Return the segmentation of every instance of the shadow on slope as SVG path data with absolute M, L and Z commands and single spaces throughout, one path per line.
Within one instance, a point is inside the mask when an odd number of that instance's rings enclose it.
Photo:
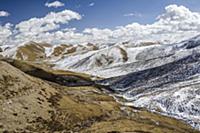
M 30 62 L 23 61 L 10 59 L 9 60 L 5 60 L 9 63 L 15 67 L 26 73 L 35 77 L 41 78 L 41 79 L 57 83 L 61 85 L 68 86 L 87 86 L 92 85 L 94 84 L 90 76 L 86 74 L 78 73 L 67 71 L 57 70 L 55 71 L 49 68 L 42 68 L 42 67 L 37 65 Z
M 194 53 L 177 61 L 163 65 L 158 67 L 152 68 L 137 72 L 134 72 L 126 75 L 98 81 L 98 83 L 103 84 L 107 84 L 107 85 L 111 90 L 119 92 L 127 91 L 130 89 L 138 88 L 142 88 L 143 91 L 146 91 L 152 88 L 156 88 L 161 87 L 167 84 L 170 84 L 179 82 L 187 80 L 193 76 L 200 73 L 200 53 L 195 53 L 194 51 Z

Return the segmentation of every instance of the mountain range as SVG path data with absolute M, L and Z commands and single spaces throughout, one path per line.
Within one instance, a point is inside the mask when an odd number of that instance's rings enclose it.
M 24 78 L 16 80 L 16 82 L 20 81 L 29 84 L 29 81 L 36 82 L 28 76 L 23 74 L 25 73 L 45 81 L 39 81 L 45 86 L 50 86 L 51 95 L 46 96 L 47 99 L 56 94 L 55 98 L 57 99 L 57 93 L 61 103 L 59 105 L 65 108 L 66 103 L 61 101 L 69 99 L 63 94 L 76 95 L 81 99 L 79 93 L 83 93 L 82 90 L 77 90 L 76 94 L 70 94 L 75 90 L 66 92 L 55 89 L 58 85 L 71 87 L 78 86 L 94 86 L 113 96 L 115 100 L 126 108 L 132 107 L 135 108 L 143 109 L 163 115 L 172 117 L 189 124 L 196 129 L 200 130 L 200 73 L 200 36 L 196 36 L 192 38 L 184 41 L 171 44 L 163 44 L 159 42 L 143 42 L 137 43 L 131 42 L 127 42 L 112 44 L 95 44 L 89 43 L 76 45 L 66 44 L 54 45 L 43 43 L 30 42 L 23 44 L 13 46 L 9 45 L 0 46 L 1 50 L 0 54 L 3 56 L 3 60 L 2 64 L 9 67 L 14 72 L 19 72 L 20 76 L 13 76 Z M 49 117 L 46 113 L 47 109 L 48 108 L 59 113 L 64 113 L 57 110 L 57 105 L 49 105 L 48 101 L 42 100 L 46 106 L 44 110 L 44 116 Z M 100 128 L 103 124 L 97 123 L 90 128 L 92 129 L 84 129 L 84 131 L 88 130 L 92 131 L 96 128 Z M 3 95 L 3 99 L 10 99 L 9 95 L 15 95 L 15 92 L 2 90 L 9 94 L 8 98 Z M 37 65 L 30 69 L 30 65 L 26 66 L 23 62 L 33 63 Z M 43 71 L 38 65 L 57 73 L 53 73 L 53 74 L 48 71 Z M 10 78 L 15 82 L 14 78 L 11 76 L 12 72 L 4 70 L 8 73 Z M 33 98 L 32 94 L 28 90 L 28 98 Z M 88 107 L 88 111 L 92 113 L 92 107 L 85 106 Z M 115 107 L 106 104 L 105 106 L 114 109 Z M 10 121 L 14 121 L 13 116 L 10 116 Z M 48 125 L 48 121 L 40 120 Z M 71 75 L 66 75 L 66 72 L 73 74 Z M 85 95 L 89 95 L 87 89 Z M 81 131 L 82 129 L 78 129 L 73 131 Z M 41 114 L 36 111 L 37 116 Z M 119 114 L 120 118 L 125 116 Z M 172 128 L 173 130 L 182 131 L 178 129 L 177 130 Z M 74 105 L 81 106 L 74 103 Z M 53 115 L 52 117 L 59 117 Z M 47 130 L 45 127 L 43 131 Z M 7 81 L 8 79 L 2 78 Z M 49 103 L 54 104 L 52 101 Z

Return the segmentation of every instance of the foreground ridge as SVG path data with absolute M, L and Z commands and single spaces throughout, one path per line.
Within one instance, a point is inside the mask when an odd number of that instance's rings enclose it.
M 68 81 L 69 85 L 70 83 L 74 86 L 63 86 L 62 82 L 53 82 L 47 81 L 46 76 L 49 74 L 55 74 L 56 72 L 44 69 L 34 65 L 20 61 L 0 61 L 0 67 L 1 71 L 0 76 L 0 88 L 1 92 L 0 99 L 0 109 L 1 113 L 0 120 L 0 132 L 81 132 L 85 133 L 92 132 L 100 132 L 98 133 L 107 132 L 171 132 L 190 133 L 198 132 L 193 129 L 181 121 L 154 113 L 149 112 L 144 109 L 126 107 L 118 103 L 110 96 L 101 91 L 93 85 L 91 85 L 92 82 L 88 76 L 72 73 L 62 71 L 57 73 L 57 75 L 65 75 L 66 78 L 72 78 L 69 76 L 79 77 L 78 81 L 83 80 L 82 82 L 77 82 L 74 80 Z M 37 69 L 46 71 L 43 76 L 38 76 L 30 72 Z M 88 83 L 86 87 L 86 82 Z

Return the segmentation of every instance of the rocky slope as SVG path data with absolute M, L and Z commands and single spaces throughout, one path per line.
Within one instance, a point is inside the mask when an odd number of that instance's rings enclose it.
M 22 62 L 22 61 L 2 59 L 0 62 L 0 67 L 1 71 L 0 76 L 0 132 L 76 132 L 91 133 L 96 132 L 100 133 L 109 132 L 149 132 L 186 133 L 193 133 L 198 132 L 193 129 L 181 121 L 154 113 L 149 112 L 144 109 L 134 108 L 124 106 L 116 102 L 113 97 L 109 96 L 100 90 L 98 88 L 90 78 L 90 76 L 85 74 L 62 71 L 51 70 L 50 68 L 41 66 L 27 62 Z M 57 80 L 50 80 L 53 78 Z

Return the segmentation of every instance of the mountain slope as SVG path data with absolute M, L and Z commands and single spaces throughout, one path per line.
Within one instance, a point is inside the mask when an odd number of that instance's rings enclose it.
M 91 51 L 80 55 L 80 54 L 69 56 L 65 56 L 64 58 L 56 60 L 54 68 L 58 69 L 71 70 L 75 71 L 84 72 L 102 77 L 106 78 L 118 76 L 127 74 L 133 72 L 135 72 L 146 69 L 159 66 L 176 61 L 191 54 L 194 49 L 198 49 L 198 43 L 200 40 L 200 36 L 195 37 L 190 39 L 179 43 L 173 44 L 168 44 L 162 45 L 159 43 L 150 43 L 149 45 L 145 45 L 144 46 L 145 42 L 141 42 L 138 46 L 134 44 L 128 42 L 120 44 L 115 44 L 107 48 L 103 48 L 99 50 L 95 51 Z
M 85 133 L 92 132 L 124 132 L 128 131 L 133 132 L 164 132 L 191 133 L 198 132 L 182 122 L 177 120 L 159 115 L 155 113 L 151 113 L 143 109 L 130 108 L 119 104 L 112 98 L 93 86 L 82 86 L 80 83 L 71 87 L 61 86 L 59 82 L 55 83 L 44 80 L 45 76 L 40 77 L 36 74 L 30 73 L 30 70 L 41 69 L 48 73 L 42 73 L 45 75 L 49 73 L 57 73 L 54 71 L 46 70 L 45 68 L 41 68 L 35 65 L 29 65 L 28 61 L 26 63 L 19 61 L 13 63 L 13 61 L 3 59 L 0 63 L 0 67 L 1 71 L 0 76 L 0 113 L 1 111 L 0 120 L 0 132 L 73 132 L 81 132 Z M 74 74 L 62 71 L 58 75 L 61 73 L 67 77 Z M 75 78 L 78 75 L 74 73 Z M 82 80 L 87 81 L 83 78 Z
M 151 110 L 157 111 L 167 115 L 182 119 L 186 121 L 193 126 L 200 129 L 200 118 L 199 120 L 200 112 L 200 88 L 200 51 L 200 36 L 192 39 L 178 44 L 166 46 L 169 48 L 164 47 L 163 50 L 159 47 L 151 50 L 151 53 L 148 51 L 142 53 L 137 56 L 147 61 L 142 64 L 144 70 L 135 71 L 126 75 L 113 78 L 107 79 L 100 81 L 100 83 L 106 85 L 117 94 L 121 96 L 126 99 L 128 103 L 138 107 L 143 107 L 147 108 Z M 158 64 L 154 64 L 155 61 Z
M 50 65 L 56 69 L 68 70 L 88 73 L 94 75 L 98 76 L 107 77 L 116 76 L 129 73 L 130 71 L 125 72 L 121 66 L 130 64 L 137 61 L 136 57 L 138 53 L 142 52 L 144 49 L 148 49 L 152 47 L 160 46 L 160 43 L 156 42 L 141 42 L 140 44 L 136 44 L 128 42 L 121 43 L 117 44 L 113 44 L 109 46 L 109 44 L 90 44 L 92 43 L 77 45 L 64 44 L 56 45 L 52 45 L 44 43 L 29 42 L 24 44 L 16 46 L 4 46 L 3 51 L 4 52 L 0 52 L 4 57 L 7 57 L 22 60 L 38 62 L 44 62 Z M 103 74 L 109 72 L 113 74 Z M 114 71 L 118 71 L 118 70 L 122 72 L 119 73 Z
M 112 47 L 99 50 L 91 51 L 84 53 L 82 53 L 82 56 L 80 53 L 75 55 L 70 56 L 66 56 L 65 58 L 60 59 L 55 62 L 55 68 L 64 69 L 68 69 L 78 71 L 83 71 L 85 72 L 93 70 L 98 70 L 99 68 L 103 68 L 107 66 L 110 66 L 117 63 L 123 63 L 127 61 L 128 60 L 128 56 L 126 50 L 118 46 L 114 46 L 116 47 Z
M 163 45 L 159 42 L 146 42 L 134 43 L 128 42 L 112 44 L 113 45 L 105 44 L 90 44 L 72 45 L 68 44 L 52 45 L 44 43 L 39 43 L 31 42 L 9 48 L 3 48 L 3 52 L 0 53 L 6 57 L 23 60 L 38 62 L 44 62 L 49 65 L 56 69 L 69 70 L 71 71 L 82 72 L 94 75 L 101 77 L 108 78 L 123 75 L 145 69 L 163 65 L 172 62 L 190 54 L 191 54 L 193 48 L 196 44 L 195 38 L 198 40 L 199 36 L 176 44 L 167 44 Z M 190 46 L 183 46 L 190 42 Z

